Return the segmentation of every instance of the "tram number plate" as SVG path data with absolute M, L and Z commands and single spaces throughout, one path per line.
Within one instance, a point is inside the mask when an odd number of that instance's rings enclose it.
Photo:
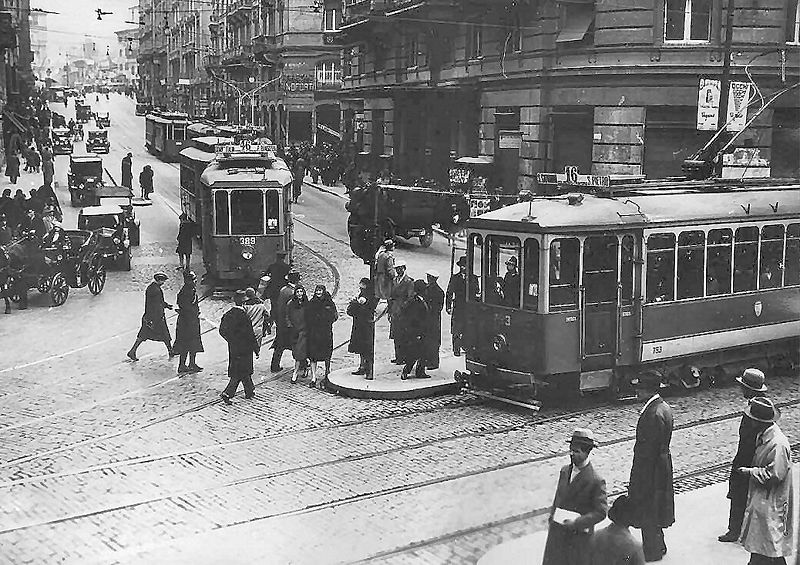
M 663 352 L 663 347 L 661 346 L 652 346 L 652 353 L 655 355 L 662 354 Z
M 256 242 L 256 238 L 254 237 L 240 237 L 239 239 L 240 245 L 245 246 L 255 246 Z

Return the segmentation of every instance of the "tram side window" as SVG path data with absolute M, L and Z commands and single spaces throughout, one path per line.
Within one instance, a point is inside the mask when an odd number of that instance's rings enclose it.
M 231 193 L 231 233 L 234 235 L 261 235 L 264 231 L 264 203 L 263 192 L 260 190 L 233 190 Z
M 647 244 L 647 303 L 670 301 L 674 299 L 675 255 L 675 234 L 663 233 L 665 234 L 654 234 L 648 237 Z
M 796 223 L 787 225 L 786 235 L 785 266 L 784 286 L 796 285 L 800 284 L 800 223 Z
M 678 238 L 677 288 L 677 299 L 684 299 L 702 297 L 704 293 L 704 284 L 703 273 L 705 257 L 705 235 L 702 230 L 682 232 Z
M 604 304 L 616 302 L 617 286 L 617 257 L 618 241 L 616 236 L 592 236 L 585 239 L 583 253 L 583 276 L 582 283 L 585 290 L 585 303 L 590 304 Z
M 267 233 L 272 234 L 279 232 L 279 218 L 281 210 L 280 207 L 280 192 L 277 190 L 268 190 L 266 193 L 266 206 L 267 228 Z
M 549 305 L 550 311 L 570 310 L 577 308 L 579 255 L 580 244 L 577 238 L 560 238 L 553 241 L 550 246 L 549 261 Z
M 761 244 L 759 278 L 759 289 L 770 289 L 780 287 L 782 283 L 783 273 L 784 231 L 784 226 L 779 224 L 763 226 L 761 230 Z
M 737 229 L 735 233 L 734 248 L 734 264 L 733 287 L 733 292 L 743 292 L 756 290 L 758 246 L 759 230 L 757 227 L 743 227 Z
M 484 285 L 487 290 L 487 303 L 515 308 L 520 307 L 521 284 L 519 267 L 520 261 L 520 243 L 518 238 L 496 235 L 487 237 L 488 257 L 488 284 Z
M 524 252 L 524 259 L 523 268 L 524 276 L 523 299 L 523 309 L 531 311 L 537 311 L 538 307 L 539 285 L 539 242 L 535 239 L 529 239 L 525 241 Z
M 214 215 L 215 235 L 230 235 L 229 222 L 229 208 L 228 195 L 227 191 L 218 191 L 214 193 Z
M 620 275 L 621 291 L 621 303 L 627 305 L 633 303 L 634 293 L 634 275 L 635 253 L 635 241 L 632 235 L 627 235 L 622 238 L 621 257 L 621 271 Z
M 709 230 L 707 241 L 706 286 L 706 295 L 711 296 L 730 293 L 731 287 L 733 233 L 730 228 Z
M 483 237 L 479 234 L 472 234 L 468 250 L 469 256 L 468 271 L 471 275 L 468 281 L 468 286 L 473 286 L 481 279 L 483 271 L 482 267 L 483 263 Z M 481 294 L 480 285 L 476 288 L 468 288 L 466 297 L 468 301 L 482 302 L 483 298 Z
M 194 173 L 191 168 L 187 166 L 181 165 L 180 170 L 180 186 L 185 190 L 194 195 L 195 192 L 194 187 Z

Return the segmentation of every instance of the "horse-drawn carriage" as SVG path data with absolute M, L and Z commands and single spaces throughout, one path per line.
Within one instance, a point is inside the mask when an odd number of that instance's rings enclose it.
M 4 247 L 0 247 L 0 280 L 3 297 L 6 301 L 6 314 L 10 309 L 9 300 L 20 303 L 22 307 L 27 306 L 27 292 L 34 288 L 43 294 L 49 294 L 53 306 L 59 306 L 65 303 L 68 297 L 70 288 L 81 288 L 86 286 L 93 295 L 98 295 L 104 288 L 106 277 L 106 269 L 100 247 L 100 238 L 97 233 L 84 230 L 65 230 L 55 227 L 44 239 L 41 246 L 34 236 L 14 241 Z

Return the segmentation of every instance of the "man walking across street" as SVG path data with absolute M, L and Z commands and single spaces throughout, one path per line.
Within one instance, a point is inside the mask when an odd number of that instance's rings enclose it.
M 466 301 L 468 284 L 466 256 L 462 256 L 457 260 L 458 272 L 450 277 L 446 293 L 446 312 L 451 315 L 451 335 L 454 355 L 460 356 L 463 349 L 463 336 L 466 325 Z M 478 293 L 478 277 L 470 274 L 469 279 L 470 292 Z
M 667 550 L 664 540 L 663 529 L 674 524 L 674 505 L 673 472 L 670 445 L 673 426 L 673 416 L 671 407 L 656 392 L 645 404 L 640 414 L 637 425 L 632 468 L 629 481 L 628 494 L 636 511 L 634 526 L 641 529 L 644 553 L 646 561 L 660 561 Z
M 255 338 L 257 345 L 256 354 L 260 354 L 260 350 L 262 345 L 264 336 L 271 331 L 270 326 L 269 312 L 267 311 L 263 301 L 258 298 L 253 288 L 247 288 L 245 291 L 245 301 L 243 305 L 244 309 L 251 321 Z
M 441 315 L 444 305 L 445 296 L 444 292 L 438 283 L 439 273 L 432 269 L 427 271 L 426 275 L 427 279 L 427 284 L 423 294 L 423 297 L 428 309 L 424 344 L 426 365 L 428 369 L 438 369 L 440 360 L 439 356 L 441 341 Z
M 727 532 L 717 538 L 722 542 L 733 542 L 738 541 L 747 504 L 749 480 L 749 476 L 739 473 L 738 468 L 751 464 L 755 450 L 757 428 L 752 419 L 743 414 L 739 428 L 739 438 L 737 450 L 732 462 L 727 497 L 730 501 L 729 523 Z M 766 393 L 765 377 L 762 371 L 754 368 L 749 368 L 744 371 L 741 377 L 737 377 L 744 398 L 748 400 Z
M 391 362 L 397 364 L 405 364 L 406 360 L 401 351 L 402 347 L 400 341 L 396 336 L 396 321 L 407 301 L 408 302 L 414 294 L 414 281 L 406 273 L 406 263 L 403 259 L 396 261 L 395 266 L 396 275 L 388 302 L 388 308 L 390 327 L 390 333 L 389 337 L 394 340 L 395 357 Z
M 786 565 L 786 557 L 791 557 L 793 550 L 792 524 L 793 518 L 792 465 L 789 441 L 777 424 L 780 414 L 772 402 L 765 397 L 760 396 L 752 399 L 744 412 L 745 416 L 751 419 L 757 431 L 755 453 L 751 464 L 738 468 L 739 473 L 749 478 L 749 494 L 742 527 L 741 540 L 743 547 L 752 554 L 748 565 Z
M 121 185 L 130 189 L 132 189 L 132 153 L 129 152 L 122 160 L 121 167 Z
M 135 342 L 127 354 L 130 359 L 134 361 L 138 360 L 136 353 L 140 344 L 148 340 L 163 342 L 167 348 L 169 356 L 174 357 L 171 345 L 171 339 L 165 316 L 165 308 L 172 310 L 173 306 L 165 302 L 162 287 L 168 277 L 165 273 L 159 272 L 154 275 L 154 281 L 149 284 L 145 292 L 145 308 L 140 329 Z
M 597 445 L 592 431 L 584 428 L 576 428 L 569 441 L 570 449 L 570 463 L 561 468 L 553 503 L 550 510 L 549 526 L 542 565 L 589 565 L 591 558 L 590 544 L 595 525 L 605 518 L 608 507 L 605 480 L 595 472 L 589 459 L 591 451 Z
M 153 178 L 154 174 L 150 165 L 145 165 L 139 176 L 139 180 L 141 192 L 141 197 L 144 199 L 150 200 L 150 194 L 154 191 L 153 184 Z
M 276 334 L 272 347 L 274 349 L 271 362 L 271 372 L 279 372 L 282 368 L 280 364 L 283 353 L 286 349 L 291 349 L 292 345 L 291 340 L 291 333 L 286 320 L 287 303 L 293 298 L 295 289 L 300 279 L 300 274 L 296 271 L 290 271 L 287 276 L 287 282 L 280 290 L 275 300 L 271 306 L 271 315 L 275 325 Z
M 235 394 L 240 381 L 243 385 L 246 399 L 255 397 L 254 386 L 252 379 L 253 369 L 253 355 L 258 356 L 258 348 L 251 321 L 243 307 L 245 299 L 245 291 L 237 290 L 234 296 L 234 306 L 224 314 L 220 322 L 219 333 L 227 343 L 229 356 L 228 369 L 229 383 L 220 396 L 226 404 L 231 405 L 231 399 Z

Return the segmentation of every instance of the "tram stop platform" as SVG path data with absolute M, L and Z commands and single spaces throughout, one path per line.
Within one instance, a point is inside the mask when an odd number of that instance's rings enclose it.
M 728 520 L 729 502 L 726 496 L 728 485 L 726 481 L 675 496 L 675 524 L 664 531 L 668 552 L 658 563 L 662 565 L 731 565 L 748 563 L 750 555 L 739 543 L 721 543 L 716 538 L 725 532 Z M 496 545 L 478 560 L 477 565 L 533 565 L 542 563 L 547 529 Z M 635 538 L 641 541 L 640 529 L 630 528 Z M 596 529 L 605 528 L 611 522 L 607 519 L 598 525 Z M 787 563 L 796 563 L 792 559 L 786 558 Z
M 352 375 L 357 367 L 349 367 L 330 372 L 328 377 L 329 387 L 340 394 L 353 398 L 397 400 L 418 398 L 458 392 L 462 386 L 453 379 L 456 370 L 465 371 L 465 357 L 441 357 L 439 368 L 425 371 L 431 378 L 422 379 L 414 378 L 412 372 L 410 378 L 401 380 L 402 366 L 386 362 L 376 363 L 372 380 L 368 380 L 362 375 Z

